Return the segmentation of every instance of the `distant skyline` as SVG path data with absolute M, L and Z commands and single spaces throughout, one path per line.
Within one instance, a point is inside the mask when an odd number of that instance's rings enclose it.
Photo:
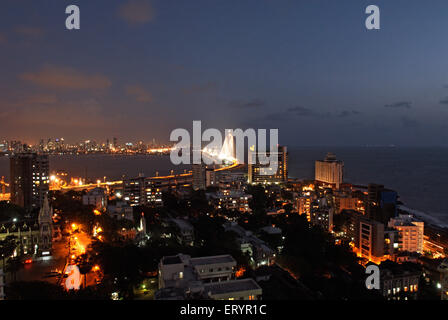
M 417 0 L 373 1 L 353 0 L 252 0 L 230 1 L 208 0 L 181 1 L 145 0 L 104 1 L 4 0 L 0 2 L 0 64 L 0 139 L 17 139 L 34 144 L 41 139 L 62 137 L 72 143 L 88 139 L 103 141 L 117 137 L 121 141 L 168 142 L 171 131 L 177 128 L 192 129 L 192 120 L 201 120 L 205 129 L 279 128 L 279 143 L 294 146 L 336 146 L 389 145 L 405 146 L 448 145 L 448 18 L 448 2 L 444 0 L 421 1 Z M 364 27 L 365 9 L 370 3 L 379 6 L 381 11 L 381 30 L 369 31 Z M 65 30 L 65 6 L 77 4 L 81 12 L 81 30 Z

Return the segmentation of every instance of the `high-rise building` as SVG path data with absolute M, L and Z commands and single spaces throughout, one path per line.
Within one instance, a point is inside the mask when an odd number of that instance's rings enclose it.
M 206 186 L 206 166 L 203 164 L 193 164 L 192 167 L 192 186 L 193 190 L 205 190 Z
M 399 249 L 402 251 L 423 253 L 424 222 L 420 221 L 416 221 L 413 216 L 407 215 L 400 215 L 396 218 L 392 218 L 389 222 L 389 227 L 398 230 L 400 237 L 400 245 Z
M 162 197 L 162 193 L 161 189 L 156 187 L 152 181 L 142 176 L 130 179 L 124 180 L 123 185 L 123 196 L 124 200 L 128 202 L 131 206 L 146 205 L 158 207 L 163 205 Z
M 286 146 L 279 146 L 278 150 L 275 154 L 272 152 L 267 152 L 264 154 L 257 152 L 252 151 L 249 153 L 248 174 L 248 182 L 254 184 L 259 184 L 286 183 L 288 180 L 288 152 Z M 275 158 L 274 163 L 270 163 L 265 165 L 260 163 L 260 156 L 265 156 L 271 158 L 271 156 Z
M 297 198 L 296 199 L 296 207 L 299 214 L 300 215 L 305 214 L 307 218 L 307 222 L 311 220 L 311 209 L 312 197 L 310 196 L 302 196 Z
M 11 157 L 10 162 L 10 174 L 11 182 L 10 186 L 11 190 L 11 202 L 15 204 L 23 207 L 28 210 L 31 210 L 35 208 L 41 208 L 44 202 L 44 199 L 48 192 L 49 188 L 49 160 L 47 155 L 39 155 L 35 153 L 18 153 Z
M 355 243 L 358 249 L 361 256 L 370 260 L 374 261 L 378 260 L 382 258 L 384 254 L 384 244 L 385 240 L 384 231 L 384 224 L 373 220 L 362 217 L 359 217 L 359 223 Z
M 336 156 L 332 153 L 327 153 L 325 160 L 317 160 L 315 163 L 315 180 L 322 183 L 334 186 L 337 190 L 343 181 L 343 173 L 344 163 L 341 161 L 336 159 Z
M 386 188 L 382 185 L 374 184 L 368 184 L 368 191 L 366 209 L 366 213 L 369 218 L 380 222 L 386 225 L 392 217 L 396 217 L 397 213 L 397 202 L 398 196 L 397 192 Z

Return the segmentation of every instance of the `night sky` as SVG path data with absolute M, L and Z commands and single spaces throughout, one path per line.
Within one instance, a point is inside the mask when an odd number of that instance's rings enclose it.
M 83 0 L 0 0 L 0 139 L 20 139 L 33 144 L 41 138 L 62 137 L 71 142 L 92 138 L 102 141 L 115 136 L 120 140 L 168 141 L 170 132 L 177 127 L 191 130 L 192 120 L 202 120 L 204 128 L 279 128 L 281 143 L 292 145 L 448 145 L 448 1 L 381 0 L 277 0 L 153 0 L 119 1 Z M 381 8 L 381 30 L 368 31 L 365 27 L 365 7 L 374 3 Z M 81 29 L 69 31 L 65 27 L 65 6 L 77 4 L 81 12 Z

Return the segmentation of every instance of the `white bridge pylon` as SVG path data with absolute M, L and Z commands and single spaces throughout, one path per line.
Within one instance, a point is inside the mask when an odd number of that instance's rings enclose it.
M 233 134 L 229 131 L 226 135 L 219 157 L 225 160 L 227 160 L 234 161 L 236 158 L 235 151 L 234 138 Z
M 216 157 L 221 160 L 226 161 L 232 162 L 236 161 L 235 148 L 234 137 L 231 131 L 227 132 L 227 133 L 222 146 L 221 150 L 212 150 L 208 148 L 205 148 L 201 151 L 212 157 Z

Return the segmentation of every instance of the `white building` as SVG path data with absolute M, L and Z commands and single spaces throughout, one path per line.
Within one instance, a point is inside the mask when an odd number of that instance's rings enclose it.
M 96 209 L 101 210 L 107 207 L 107 197 L 106 190 L 102 188 L 98 187 L 96 187 L 88 192 L 82 197 L 83 205 L 91 205 L 95 206 Z
M 183 219 L 171 219 L 174 225 L 176 230 L 175 235 L 178 242 L 183 245 L 189 246 L 193 246 L 194 244 L 194 227 L 187 221 Z
M 390 219 L 388 226 L 395 229 L 399 231 L 400 239 L 400 245 L 399 249 L 402 251 L 415 252 L 423 253 L 424 222 L 416 221 L 412 215 L 399 215 L 399 217 Z
M 156 299 L 172 300 L 175 299 L 184 299 L 189 295 L 209 299 L 217 299 L 235 300 L 239 299 L 250 300 L 255 300 L 261 298 L 262 290 L 253 279 L 233 280 L 233 275 L 236 262 L 231 255 L 223 255 L 192 258 L 187 255 L 179 254 L 174 256 L 163 257 L 159 264 L 159 290 L 155 295 Z
M 275 260 L 275 251 L 268 247 L 266 243 L 257 237 L 250 231 L 246 230 L 240 226 L 235 222 L 226 222 L 223 227 L 227 231 L 231 231 L 237 234 L 240 245 L 241 245 L 240 250 L 244 253 L 249 253 L 251 258 L 251 262 L 255 268 L 265 265 L 272 265 Z
M 344 162 L 337 160 L 335 155 L 331 153 L 328 153 L 324 161 L 319 160 L 315 162 L 315 180 L 322 183 L 335 186 L 338 190 L 340 185 L 343 181 L 343 174 Z
M 108 205 L 107 208 L 108 214 L 112 217 L 118 220 L 126 219 L 127 220 L 134 221 L 133 213 L 133 209 L 127 202 L 121 201 L 117 201 L 115 205 Z

